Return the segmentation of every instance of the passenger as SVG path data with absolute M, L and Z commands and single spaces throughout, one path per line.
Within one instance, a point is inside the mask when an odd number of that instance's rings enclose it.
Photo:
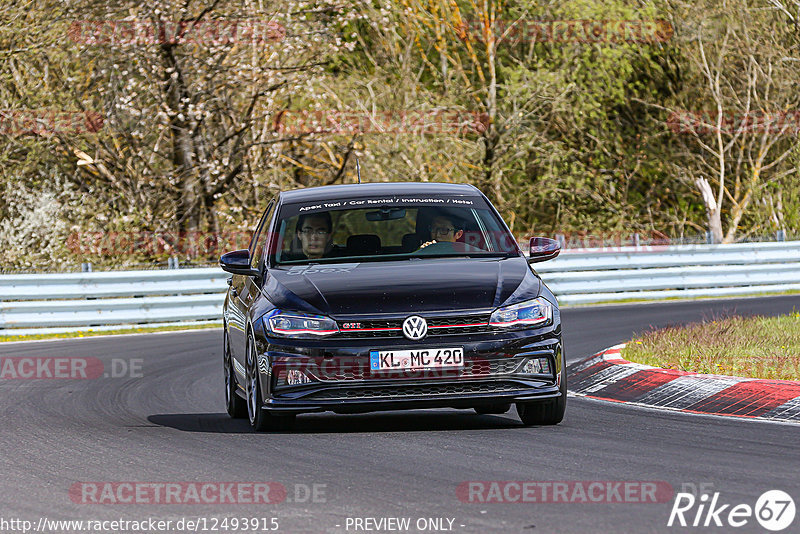
M 303 256 L 297 259 L 317 259 L 329 256 L 333 249 L 332 232 L 332 221 L 330 213 L 326 212 L 317 214 L 304 214 L 299 216 L 296 228 L 296 236 L 300 243 Z

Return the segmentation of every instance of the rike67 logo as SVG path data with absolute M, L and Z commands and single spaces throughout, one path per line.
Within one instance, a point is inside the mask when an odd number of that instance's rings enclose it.
M 744 503 L 734 505 L 720 501 L 720 492 L 714 492 L 712 496 L 706 493 L 697 498 L 693 493 L 677 493 L 668 521 L 667 526 L 697 527 L 724 526 L 737 528 L 750 524 L 753 517 L 763 529 L 775 532 L 784 530 L 793 523 L 796 512 L 795 504 L 791 496 L 782 490 L 770 490 L 763 493 L 756 501 L 754 506 Z

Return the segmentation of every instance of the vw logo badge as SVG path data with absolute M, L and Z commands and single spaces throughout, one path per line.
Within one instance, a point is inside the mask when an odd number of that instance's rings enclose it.
M 425 319 L 418 316 L 410 316 L 404 320 L 402 327 L 403 333 L 409 340 L 419 340 L 426 336 L 428 327 Z

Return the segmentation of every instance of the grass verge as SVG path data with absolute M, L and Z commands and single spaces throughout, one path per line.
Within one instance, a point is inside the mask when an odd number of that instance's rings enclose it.
M 800 314 L 796 311 L 789 315 L 776 317 L 721 317 L 683 326 L 670 327 L 646 332 L 626 346 L 622 352 L 622 357 L 629 361 L 665 368 L 709 374 L 718 374 L 767 379 L 800 380 Z
M 653 304 L 663 302 L 694 301 L 705 300 L 728 300 L 765 297 L 774 297 L 800 294 L 800 290 L 791 290 L 780 292 L 757 292 L 738 295 L 712 296 L 704 296 L 694 297 L 678 296 L 662 298 L 633 298 L 613 300 L 606 300 L 594 302 L 573 304 L 559 304 L 559 308 L 572 308 L 629 304 Z
M 0 342 L 23 341 L 33 340 L 54 339 L 83 338 L 97 336 L 129 334 L 160 332 L 193 330 L 211 328 L 222 328 L 222 323 L 214 323 L 205 325 L 182 325 L 151 327 L 122 328 L 114 330 L 96 330 L 88 329 L 83 331 L 79 331 L 60 333 L 49 333 L 19 336 L 7 335 L 0 335 Z

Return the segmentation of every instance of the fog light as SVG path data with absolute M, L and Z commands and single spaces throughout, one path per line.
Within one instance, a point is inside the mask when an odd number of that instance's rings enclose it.
M 312 382 L 312 379 L 307 376 L 302 370 L 294 369 L 280 369 L 277 371 L 276 384 L 279 386 L 287 386 L 307 384 Z
M 523 367 L 522 372 L 526 374 L 551 374 L 549 358 L 545 357 L 540 358 L 529 358 Z
M 286 381 L 287 385 L 297 385 L 309 383 L 312 381 L 303 371 L 297 370 L 288 370 L 287 372 Z

